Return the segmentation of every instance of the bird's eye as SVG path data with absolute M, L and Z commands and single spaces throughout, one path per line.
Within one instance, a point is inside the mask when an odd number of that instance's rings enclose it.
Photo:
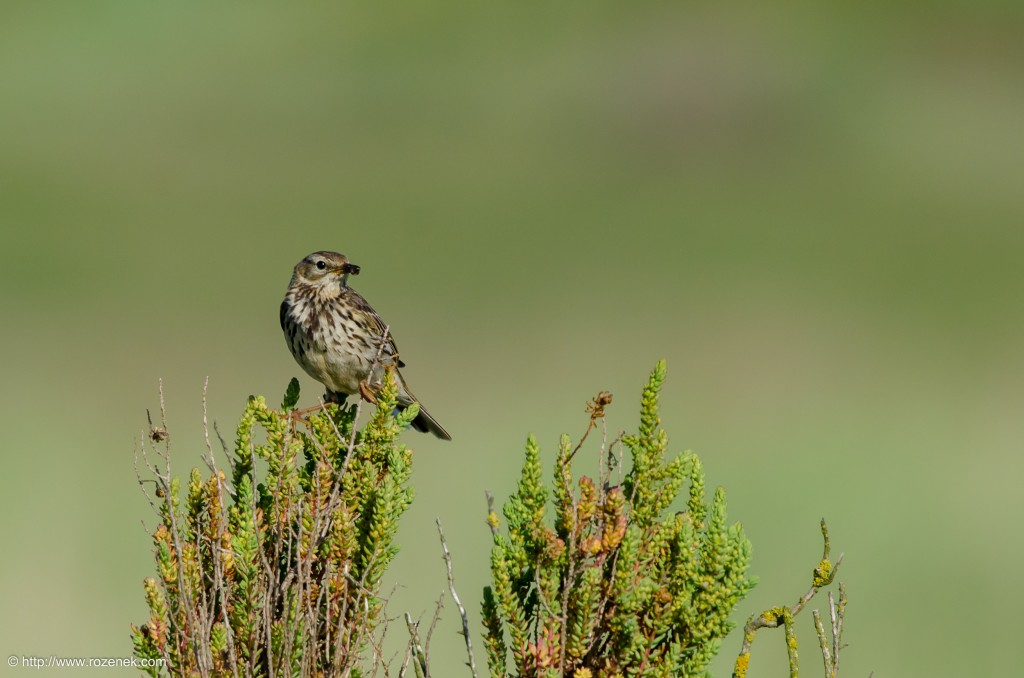
M 317 269 L 322 270 L 326 269 L 326 263 L 322 260 L 316 261 L 316 265 Z

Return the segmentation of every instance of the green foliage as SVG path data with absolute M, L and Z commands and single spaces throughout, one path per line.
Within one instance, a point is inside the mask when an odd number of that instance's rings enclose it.
M 214 467 L 207 478 L 194 468 L 182 499 L 180 481 L 170 475 L 169 462 L 162 468 L 149 462 L 157 487 L 154 507 L 161 519 L 153 534 L 157 575 L 144 581 L 149 621 L 131 629 L 137 657 L 165 660 L 165 666 L 149 668 L 150 675 L 277 676 L 341 674 L 351 671 L 355 676 L 382 619 L 381 577 L 398 549 L 394 541 L 399 519 L 411 503 L 411 452 L 396 441 L 416 412 L 395 414 L 395 383 L 389 376 L 379 394 L 376 408 L 363 430 L 354 431 L 356 407 L 331 404 L 303 419 L 291 412 L 298 401 L 298 382 L 291 380 L 280 410 L 271 410 L 262 396 L 250 398 L 240 419 L 228 474 Z M 153 430 L 154 443 L 168 440 L 163 428 Z M 167 459 L 168 447 L 145 455 Z
M 294 377 L 290 380 L 286 390 L 286 392 L 283 398 L 281 407 L 282 411 L 294 410 L 299 400 L 300 392 L 300 387 L 298 379 Z
M 567 435 L 561 438 L 550 495 L 555 513 L 548 521 L 549 493 L 543 482 L 539 447 L 532 437 L 527 440 L 525 460 L 517 490 L 504 506 L 507 536 L 497 529 L 497 515 L 488 516 L 495 539 L 491 555 L 492 585 L 484 589 L 485 646 L 491 676 L 703 676 L 722 639 L 733 626 L 727 616 L 755 583 L 746 576 L 752 549 L 739 524 L 727 525 L 725 491 L 718 489 L 709 505 L 705 500 L 703 469 L 695 453 L 666 459 L 668 439 L 658 417 L 658 393 L 666 374 L 664 360 L 657 365 L 643 391 L 639 432 L 621 437 L 633 464 L 623 478 L 614 451 L 602 440 L 600 476 L 597 481 L 585 476 L 573 483 L 572 460 L 590 432 L 602 419 L 611 395 L 601 393 L 588 407 L 591 422 L 575 449 Z M 671 511 L 685 482 L 689 489 L 685 511 Z M 515 672 L 509 673 L 508 652 Z

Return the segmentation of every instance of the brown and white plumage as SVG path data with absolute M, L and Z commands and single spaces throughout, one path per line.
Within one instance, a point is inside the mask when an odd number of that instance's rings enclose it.
M 328 394 L 358 394 L 362 383 L 372 388 L 382 381 L 384 370 L 392 370 L 398 383 L 398 405 L 404 408 L 418 401 L 408 388 L 398 368 L 403 367 L 396 344 L 389 330 L 384 338 L 387 326 L 365 299 L 348 285 L 348 276 L 359 273 L 359 267 L 349 262 L 345 255 L 321 250 L 308 255 L 295 266 L 288 290 L 280 308 L 280 322 L 292 355 L 305 372 L 328 388 Z M 450 440 L 450 436 L 420 403 L 420 411 L 411 424 L 417 431 L 430 432 L 441 439 Z

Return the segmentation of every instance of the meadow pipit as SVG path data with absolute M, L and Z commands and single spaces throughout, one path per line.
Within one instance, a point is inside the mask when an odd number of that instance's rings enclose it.
M 404 366 L 390 331 L 385 335 L 386 325 L 364 298 L 347 284 L 349 275 L 357 275 L 361 269 L 342 254 L 326 251 L 309 254 L 296 265 L 284 300 L 280 308 L 280 322 L 292 355 L 307 374 L 326 386 L 328 399 L 338 401 L 338 395 L 360 394 L 372 400 L 386 369 L 392 372 L 398 387 L 398 404 L 402 409 L 418 401 L 408 388 L 398 368 Z M 450 436 L 420 403 L 419 413 L 411 425 L 420 432 L 429 432 L 444 440 L 451 440 Z

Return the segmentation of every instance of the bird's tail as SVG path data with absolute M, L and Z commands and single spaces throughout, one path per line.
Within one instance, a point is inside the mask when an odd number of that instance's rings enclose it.
M 420 432 L 431 433 L 440 439 L 451 441 L 451 436 L 425 408 L 411 392 L 405 382 L 404 378 L 398 370 L 394 370 L 399 385 L 398 403 L 403 410 L 414 402 L 419 403 L 419 413 L 411 423 L 412 428 Z
M 420 404 L 419 413 L 411 424 L 414 429 L 420 432 L 431 433 L 441 440 L 451 440 L 451 436 L 447 432 L 431 414 Z

